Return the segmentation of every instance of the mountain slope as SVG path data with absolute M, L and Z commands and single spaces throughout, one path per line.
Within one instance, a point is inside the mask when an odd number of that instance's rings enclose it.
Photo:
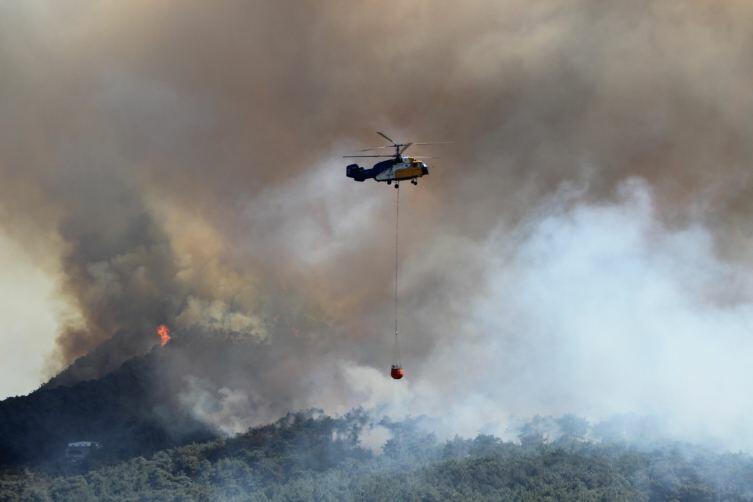
M 78 358 L 66 368 L 47 382 L 41 387 L 48 389 L 60 386 L 69 386 L 82 381 L 93 380 L 100 378 L 115 370 L 128 360 L 145 355 L 155 344 L 155 337 L 135 336 L 128 332 L 120 331 L 85 355 Z
M 230 333 L 185 332 L 175 336 L 165 347 L 153 346 L 146 354 L 131 358 L 117 367 L 118 362 L 137 349 L 120 350 L 129 340 L 124 334 L 117 335 L 77 361 L 38 390 L 26 396 L 10 398 L 0 402 L 0 466 L 40 462 L 63 454 L 66 443 L 77 441 L 98 441 L 113 459 L 123 459 L 201 438 L 215 437 L 218 431 L 232 432 L 245 429 L 248 423 L 263 423 L 285 414 L 289 409 L 288 403 L 312 384 L 304 378 L 308 370 L 303 361 L 294 367 L 277 365 L 281 354 L 290 354 L 292 344 L 298 344 L 293 353 L 309 354 L 318 349 L 316 340 L 292 335 L 276 337 L 271 341 Z M 233 406 L 230 419 L 240 421 L 228 430 L 214 419 L 223 412 L 222 406 L 228 402 Z M 232 401 L 235 396 L 254 396 L 255 400 Z M 148 347 L 139 346 L 137 351 L 147 351 Z M 288 385 L 291 380 L 298 385 Z
M 12 465 L 58 459 L 62 455 L 68 442 L 87 440 L 100 442 L 111 458 L 125 458 L 130 455 L 146 453 L 196 439 L 207 439 L 215 436 L 207 427 L 194 419 L 182 409 L 169 382 L 164 379 L 160 370 L 164 359 L 171 357 L 170 351 L 154 350 L 146 355 L 131 359 L 109 374 L 99 379 L 79 382 L 72 385 L 45 386 L 27 396 L 10 398 L 0 402 L 0 465 Z

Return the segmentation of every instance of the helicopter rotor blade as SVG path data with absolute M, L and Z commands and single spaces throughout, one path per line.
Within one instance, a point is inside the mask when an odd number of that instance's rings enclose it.
M 378 134 L 392 143 L 393 145 L 397 143 L 392 139 L 383 133 L 378 131 L 377 130 L 377 134 Z
M 395 156 L 391 155 L 346 155 L 342 157 L 345 158 L 372 158 L 383 157 L 387 157 L 391 158 Z
M 382 149 L 395 148 L 392 146 L 374 146 L 376 147 L 371 147 L 359 150 L 360 151 L 369 151 L 378 149 Z

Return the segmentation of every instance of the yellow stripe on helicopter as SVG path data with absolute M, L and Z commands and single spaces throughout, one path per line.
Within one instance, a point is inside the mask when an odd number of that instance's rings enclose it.
M 409 179 L 422 176 L 423 172 L 421 168 L 411 167 L 407 167 L 409 168 L 398 169 L 394 171 L 394 179 L 399 180 Z

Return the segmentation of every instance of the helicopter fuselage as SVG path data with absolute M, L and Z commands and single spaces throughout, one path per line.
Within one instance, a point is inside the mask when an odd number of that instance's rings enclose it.
M 352 164 L 346 167 L 346 176 L 360 182 L 370 179 L 374 179 L 378 182 L 385 182 L 390 183 L 393 181 L 398 182 L 402 180 L 415 180 L 418 178 L 429 174 L 429 167 L 426 163 L 419 161 L 412 157 L 400 157 L 378 162 L 370 169 L 363 168 L 357 164 Z

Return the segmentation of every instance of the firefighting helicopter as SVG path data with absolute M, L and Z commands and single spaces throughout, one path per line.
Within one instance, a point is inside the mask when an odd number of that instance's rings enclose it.
M 412 184 L 417 185 L 418 178 L 429 174 L 429 166 L 417 157 L 410 157 L 402 155 L 410 146 L 415 145 L 439 144 L 448 142 L 418 143 L 414 142 L 398 143 L 382 132 L 376 132 L 381 136 L 392 144 L 391 145 L 366 148 L 360 151 L 369 151 L 379 149 L 395 148 L 394 155 L 347 155 L 346 158 L 374 158 L 389 157 L 389 159 L 376 163 L 370 170 L 355 164 L 348 165 L 346 169 L 346 176 L 360 182 L 370 179 L 374 179 L 378 182 L 385 182 L 390 186 L 394 180 L 396 189 L 395 210 L 395 249 L 394 278 L 394 356 L 389 375 L 396 380 L 402 379 L 405 373 L 400 361 L 398 314 L 399 298 L 398 300 L 399 260 L 399 202 L 400 198 L 399 181 L 410 179 Z
M 410 180 L 412 184 L 418 185 L 418 178 L 429 174 L 429 165 L 418 159 L 434 157 L 418 157 L 404 156 L 403 154 L 411 145 L 426 145 L 441 144 L 446 142 L 420 143 L 416 142 L 398 143 L 382 132 L 377 131 L 378 134 L 391 143 L 391 145 L 371 147 L 359 151 L 369 151 L 394 148 L 395 152 L 391 155 L 347 155 L 343 158 L 379 158 L 386 157 L 390 159 L 376 163 L 370 170 L 355 164 L 351 164 L 346 167 L 346 176 L 360 182 L 370 179 L 374 179 L 378 182 L 385 182 L 390 186 L 395 181 L 395 188 L 399 188 L 399 181 Z

